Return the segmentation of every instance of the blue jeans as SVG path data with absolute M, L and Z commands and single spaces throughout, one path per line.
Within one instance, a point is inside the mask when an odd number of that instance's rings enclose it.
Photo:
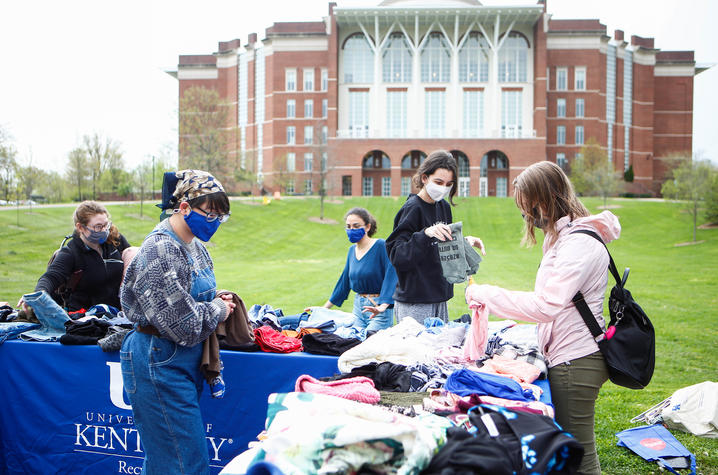
M 0 322 L 0 345 L 8 339 L 12 339 L 16 337 L 20 334 L 27 331 L 35 329 L 40 328 L 40 325 L 36 323 L 26 322 Z
M 209 474 L 209 458 L 205 432 L 199 405 L 199 401 L 204 381 L 199 369 L 203 346 L 199 344 L 192 347 L 181 346 L 168 339 L 132 331 L 124 339 L 120 354 L 124 388 L 132 405 L 136 428 L 140 434 L 145 454 L 142 474 Z
M 367 298 L 357 294 L 354 300 L 353 312 L 356 317 L 353 327 L 366 328 L 367 331 L 373 331 L 385 329 L 392 326 L 394 313 L 392 308 L 388 308 L 382 313 L 378 314 L 371 319 L 372 313 L 367 311 L 365 312 L 361 310 L 365 306 L 376 306 Z
M 23 295 L 23 299 L 33 310 L 35 315 L 41 324 L 41 328 L 28 331 L 22 334 L 21 339 L 40 341 L 56 341 L 61 336 L 66 333 L 64 323 L 70 319 L 68 315 L 50 296 L 46 291 L 43 290 Z

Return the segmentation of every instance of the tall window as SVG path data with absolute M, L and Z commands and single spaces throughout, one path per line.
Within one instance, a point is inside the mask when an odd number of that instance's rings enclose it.
M 499 82 L 526 82 L 527 78 L 528 44 L 525 38 L 520 34 L 515 32 L 511 32 L 499 51 Z
M 313 116 L 313 106 L 314 102 L 313 99 L 309 99 L 304 101 L 304 117 L 307 118 L 312 118 Z
M 483 91 L 475 90 L 465 90 L 463 93 L 463 135 L 466 137 L 478 137 L 482 136 L 483 126 Z
M 326 144 L 328 139 L 328 127 L 326 126 L 322 126 L 321 133 L 321 144 Z
M 556 116 L 561 118 L 566 117 L 566 100 L 562 98 L 558 98 L 560 99 L 557 99 L 557 111 Z
M 373 73 L 374 69 L 373 62 L 373 53 L 369 44 L 363 34 L 359 33 L 348 38 L 344 44 L 342 61 L 344 78 L 344 83 L 369 83 L 373 82 Z
M 561 145 L 565 145 L 566 138 L 565 127 L 566 126 L 557 126 L 556 141 L 557 144 Z
M 576 67 L 574 70 L 574 90 L 586 90 L 586 67 Z
M 351 137 L 368 137 L 369 100 L 369 91 L 349 91 L 349 129 Z
M 382 196 L 391 196 L 391 178 L 389 177 L 382 177 Z
M 556 73 L 556 90 L 567 90 L 567 68 L 557 68 Z
M 575 108 L 575 117 L 579 118 L 583 118 L 585 114 L 584 109 L 584 99 L 580 98 L 581 99 L 576 99 Z
M 286 117 L 289 118 L 295 118 L 296 114 L 296 101 L 293 99 L 288 99 L 286 105 Z
M 584 127 L 582 126 L 576 126 L 575 129 L 575 144 L 579 145 L 583 145 L 584 143 Z
M 313 190 L 312 184 L 312 180 L 310 179 L 306 179 L 305 182 L 304 190 L 304 194 L 309 195 L 311 195 Z
M 285 188 L 285 193 L 289 194 L 293 194 L 295 191 L 295 185 L 293 180 L 291 180 L 287 182 Z
M 321 91 L 327 91 L 328 89 L 328 71 L 326 68 L 322 68 L 321 71 Z
M 424 123 L 426 136 L 431 137 L 444 137 L 445 119 L 445 91 L 425 91 L 425 119 Z
M 522 125 L 522 91 L 510 91 L 504 90 L 502 93 L 502 117 L 501 136 L 510 138 L 521 137 Z
M 295 172 L 296 168 L 296 157 L 295 153 L 291 152 L 287 154 L 287 162 L 286 164 L 287 172 L 291 173 Z
M 451 60 L 449 48 L 443 34 L 439 32 L 430 33 L 429 38 L 424 47 L 421 53 L 421 78 L 422 82 L 450 82 L 450 64 Z
M 490 49 L 486 40 L 483 35 L 477 32 L 472 32 L 464 43 L 459 53 L 459 80 L 462 82 L 484 82 L 488 81 L 489 53 Z
M 383 69 L 383 81 L 391 83 L 400 82 L 412 82 L 412 55 L 409 46 L 403 33 L 392 33 L 387 43 L 382 55 Z
M 505 177 L 497 177 L 496 180 L 496 197 L 507 197 L 507 178 Z
M 305 126 L 304 129 L 304 143 L 305 145 L 309 145 L 313 144 L 313 138 L 314 130 L 313 126 Z
M 407 117 L 407 91 L 387 91 L 387 117 L 388 135 L 391 137 L 406 137 Z
M 285 69 L 285 91 L 296 91 L 296 69 Z
M 401 180 L 401 196 L 407 196 L 410 194 L 411 188 L 411 177 L 402 177 Z
M 305 68 L 303 71 L 303 91 L 314 91 L 314 68 Z
M 309 152 L 311 153 L 304 153 L 304 171 L 307 172 L 311 172 L 313 169 L 313 153 Z
M 363 196 L 372 196 L 373 194 L 373 177 L 363 177 L 362 184 L 362 192 Z
M 328 99 L 323 99 L 322 102 L 322 117 L 325 118 L 328 116 Z
M 326 172 L 328 168 L 328 153 L 326 152 L 322 152 L 321 159 L 321 170 L 322 172 Z M 326 185 L 324 188 L 326 189 Z
M 565 155 L 565 153 L 557 153 L 556 156 L 556 164 L 560 167 L 565 171 L 566 171 L 567 167 L 567 161 Z
M 295 126 L 288 126 L 286 132 L 286 136 L 287 144 L 290 145 L 294 145 L 296 142 L 296 131 Z

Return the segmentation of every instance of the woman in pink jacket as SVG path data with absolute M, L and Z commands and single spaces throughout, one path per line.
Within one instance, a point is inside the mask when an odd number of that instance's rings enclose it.
M 535 227 L 544 231 L 543 255 L 533 292 L 513 291 L 489 285 L 470 285 L 465 292 L 469 305 L 485 305 L 489 313 L 498 317 L 538 323 L 538 338 L 539 348 L 548 362 L 551 393 L 556 412 L 556 420 L 562 428 L 576 437 L 586 450 L 579 473 L 601 474 L 595 445 L 594 422 L 595 402 L 601 387 L 608 377 L 606 366 L 598 347 L 572 301 L 577 291 L 581 291 L 601 327 L 606 327 L 602 315 L 603 303 L 608 277 L 607 272 L 609 257 L 603 245 L 591 236 L 582 233 L 572 234 L 575 230 L 583 229 L 595 231 L 607 243 L 619 237 L 620 227 L 617 217 L 608 211 L 592 216 L 577 198 L 569 179 L 556 164 L 544 160 L 529 167 L 514 180 L 515 200 L 525 220 L 525 231 L 522 243 L 530 246 L 536 244 Z

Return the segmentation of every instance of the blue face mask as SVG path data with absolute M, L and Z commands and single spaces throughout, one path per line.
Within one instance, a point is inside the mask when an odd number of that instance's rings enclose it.
M 87 241 L 94 244 L 103 244 L 108 239 L 109 235 L 109 230 L 105 231 L 96 231 L 89 229 L 90 235 L 86 237 Z
M 199 239 L 207 243 L 219 227 L 220 223 L 219 219 L 210 222 L 206 221 L 206 217 L 192 210 L 189 215 L 184 216 L 184 219 L 192 233 Z
M 356 243 L 361 240 L 364 236 L 366 232 L 364 228 L 360 228 L 356 229 L 346 229 L 346 232 L 350 242 L 352 243 Z

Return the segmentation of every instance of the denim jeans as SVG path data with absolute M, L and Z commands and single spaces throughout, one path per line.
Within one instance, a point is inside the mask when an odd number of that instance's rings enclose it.
M 363 307 L 368 306 L 375 306 L 373 302 L 368 298 L 357 294 L 354 300 L 353 312 L 356 318 L 353 327 L 366 328 L 367 331 L 373 331 L 385 329 L 391 327 L 394 323 L 393 319 L 394 315 L 393 309 L 389 308 L 372 318 L 372 313 L 367 311 L 362 311 Z
M 56 341 L 58 338 L 66 333 L 64 323 L 70 319 L 68 315 L 50 296 L 46 291 L 43 290 L 23 295 L 23 299 L 33 310 L 35 315 L 41 324 L 41 328 L 22 333 L 21 339 L 40 341 Z
M 282 316 L 277 318 L 279 325 L 281 325 L 282 330 L 296 330 L 301 322 L 307 320 L 311 314 L 304 312 L 300 314 Z
M 31 330 L 35 329 L 40 328 L 40 325 L 36 323 L 26 322 L 0 322 L 0 345 L 8 339 L 12 339 L 25 332 Z
M 142 474 L 209 474 L 209 461 L 208 450 L 199 402 L 204 380 L 199 369 L 203 347 L 202 343 L 191 347 L 181 346 L 168 339 L 132 331 L 124 339 L 120 355 L 124 388 L 132 405 L 135 424 L 141 437 L 145 455 Z

